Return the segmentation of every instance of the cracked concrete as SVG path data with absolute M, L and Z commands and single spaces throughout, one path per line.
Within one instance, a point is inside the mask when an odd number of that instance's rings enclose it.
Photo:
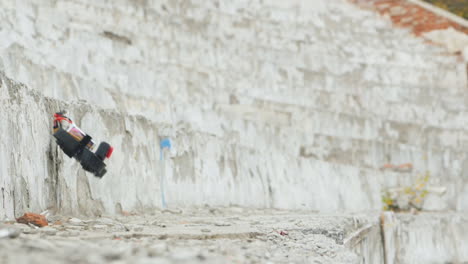
M 3 192 L 1 204 L 3 204 L 2 217 L 17 217 L 26 211 L 41 211 L 47 208 L 71 214 L 99 215 L 105 212 L 114 212 L 117 202 L 123 210 L 150 207 L 154 207 L 160 202 L 158 196 L 139 196 L 135 193 L 149 193 L 148 186 L 159 186 L 159 179 L 155 173 L 145 168 L 148 163 L 158 165 L 159 154 L 149 142 L 159 142 L 158 133 L 165 125 L 157 126 L 141 117 L 123 116 L 115 112 L 102 110 L 84 103 L 72 104 L 44 97 L 37 93 L 13 82 L 0 73 L 1 84 L 0 89 L 2 96 L 0 109 L 3 122 L 0 131 L 10 139 L 2 142 L 4 158 L 1 166 L 6 172 L 1 175 Z M 61 109 L 67 109 L 76 122 L 85 127 L 94 127 L 93 136 L 109 140 L 117 149 L 126 150 L 117 152 L 113 158 L 113 163 L 108 165 L 111 176 L 119 170 L 121 177 L 107 177 L 100 181 L 82 171 L 78 164 L 64 155 L 58 148 L 51 137 L 51 115 Z M 127 190 L 130 175 L 139 175 L 140 180 L 135 182 L 131 191 Z M 124 160 L 135 160 L 130 167 Z M 132 131 L 132 135 L 125 134 L 127 130 Z
M 350 237 L 363 226 L 370 225 L 380 230 L 377 217 L 366 214 L 346 215 L 333 214 L 326 215 L 307 212 L 267 210 L 251 210 L 239 208 L 206 208 L 181 210 L 173 212 L 167 211 L 155 211 L 150 214 L 78 219 L 54 215 L 48 217 L 56 223 L 48 227 L 35 229 L 25 225 L 4 223 L 4 226 L 21 230 L 22 234 L 16 239 L 0 239 L 0 261 L 5 264 L 35 261 L 53 263 L 105 263 L 109 262 L 130 263 L 294 263 L 376 263 L 382 258 L 383 249 L 378 236 L 376 242 L 369 239 L 361 239 L 352 245 L 343 245 L 343 241 Z M 369 249 L 364 252 L 360 251 L 363 247 Z
M 57 214 L 94 217 L 131 211 L 152 212 L 161 208 L 163 187 L 169 209 L 203 206 L 241 206 L 251 208 L 282 208 L 320 213 L 339 212 L 346 214 L 365 212 L 373 216 L 382 208 L 381 194 L 383 189 L 412 185 L 418 173 L 431 172 L 430 184 L 445 187 L 447 191 L 441 195 L 429 196 L 422 208 L 447 212 L 438 219 L 438 211 L 425 215 L 397 215 L 395 237 L 399 245 L 385 252 L 396 252 L 402 263 L 413 263 L 423 256 L 445 262 L 466 261 L 465 219 L 458 216 L 468 211 L 468 156 L 465 151 L 468 144 L 468 108 L 466 63 L 443 48 L 430 45 L 406 30 L 393 27 L 390 20 L 341 0 L 283 1 L 138 1 L 120 0 L 103 3 L 89 0 L 30 0 L 24 1 L 2 0 L 0 8 L 0 219 L 12 219 L 27 211 L 40 212 L 47 209 Z M 232 237 L 220 243 L 234 249 L 234 259 L 244 263 L 253 257 L 253 262 L 283 261 L 289 252 L 298 261 L 377 263 L 383 259 L 378 250 L 382 237 L 373 223 L 346 230 L 345 215 L 335 227 L 327 225 L 332 219 L 320 215 L 307 221 L 321 224 L 289 229 L 290 236 L 299 240 L 285 247 L 275 244 L 275 238 L 257 241 L 266 233 L 253 238 L 259 245 L 242 249 L 246 238 Z M 106 140 L 116 147 L 107 174 L 101 181 L 82 171 L 77 163 L 63 156 L 50 136 L 52 113 L 66 108 L 75 122 L 98 140 Z M 96 252 L 87 262 L 123 260 L 132 255 L 136 243 L 146 243 L 142 255 L 142 263 L 149 255 L 156 254 L 161 262 L 201 261 L 205 258 L 187 252 L 188 258 L 180 260 L 173 253 L 148 253 L 150 241 L 160 237 L 150 232 L 150 236 L 124 237 L 132 243 L 114 241 L 105 235 L 96 241 L 83 242 L 83 251 L 97 248 L 103 242 L 122 244 L 124 254 Z M 4 244 L 20 254 L 11 257 L 30 259 L 19 246 L 24 242 L 31 249 L 37 240 L 45 251 L 55 246 L 73 254 L 69 237 L 84 237 L 91 232 L 77 228 L 65 227 L 63 246 L 48 237 L 38 241 L 34 236 L 52 236 L 61 232 L 53 227 Z M 200 247 L 215 247 L 212 261 L 230 261 L 219 248 L 220 230 L 203 227 L 194 238 L 185 233 L 174 245 L 183 252 L 193 243 Z M 382 170 L 382 164 L 412 163 L 411 170 Z M 100 223 L 90 228 L 97 233 L 117 232 Z M 171 139 L 172 149 L 160 153 L 160 140 Z M 280 255 L 257 253 L 269 246 L 279 248 Z M 38 257 L 67 257 L 56 251 L 45 256 L 39 250 Z M 418 240 L 430 238 L 435 242 L 423 244 Z M 213 240 L 193 241 L 202 236 Z M 314 253 L 304 256 L 303 248 Z M 280 223 L 286 219 L 270 217 L 275 220 Z
M 117 187 L 140 180 L 149 182 L 137 191 L 123 194 L 127 202 L 118 200 L 119 190 L 108 191 L 91 183 L 88 195 L 83 175 L 49 181 L 66 188 L 59 192 L 61 205 L 72 213 L 86 208 L 86 202 L 77 207 L 76 188 L 96 200 L 96 209 L 86 213 L 111 212 L 119 205 L 124 209 L 161 205 L 158 195 L 147 197 L 141 193 L 158 193 L 162 171 L 167 177 L 167 201 L 173 206 L 203 205 L 293 208 L 327 212 L 340 211 L 381 210 L 381 189 L 405 185 L 414 180 L 416 173 L 431 171 L 431 183 L 447 187 L 448 192 L 427 202 L 427 209 L 467 211 L 468 185 L 466 180 L 467 94 L 466 64 L 439 47 L 431 46 L 402 29 L 393 28 L 390 20 L 341 0 L 313 0 L 310 5 L 300 1 L 261 3 L 257 1 L 237 3 L 226 1 L 169 1 L 151 2 L 118 1 L 104 5 L 88 0 L 65 1 L 33 0 L 19 4 L 11 0 L 4 0 L 0 14 L 0 69 L 15 83 L 24 83 L 28 90 L 40 91 L 38 96 L 46 96 L 52 105 L 44 106 L 49 114 L 60 106 L 72 108 L 71 115 L 96 138 L 117 141 L 122 150 L 138 150 L 124 157 L 146 165 L 143 174 L 134 174 L 140 168 L 117 169 L 109 174 Z M 413 163 L 414 173 L 396 173 L 379 170 L 384 163 Z M 158 141 L 167 136 L 173 141 L 173 147 L 160 169 Z M 65 159 L 62 165 L 73 170 L 72 164 Z M 117 154 L 115 164 L 122 164 L 124 159 Z M 134 121 L 121 121 L 136 116 L 145 116 Z M 28 196 L 19 187 L 16 196 Z M 18 199 L 17 206 L 23 207 L 24 199 Z M 143 146 L 145 141 L 152 142 L 152 146 Z

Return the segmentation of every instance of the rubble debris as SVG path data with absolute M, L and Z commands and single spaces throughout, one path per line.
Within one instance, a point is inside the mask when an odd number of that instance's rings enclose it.
M 134 216 L 137 214 L 132 212 L 122 210 L 121 213 L 121 215 L 126 216 Z
M 0 227 L 0 239 L 9 238 L 18 238 L 21 233 L 21 231 L 19 229 L 7 227 Z
M 75 225 L 79 225 L 83 223 L 83 221 L 77 218 L 70 218 L 68 221 L 69 223 Z
M 223 227 L 227 226 L 231 226 L 231 224 L 226 222 L 217 222 L 213 224 L 216 226 Z
M 360 254 L 351 247 L 343 247 L 341 243 L 336 243 L 337 239 L 348 238 L 347 234 L 352 234 L 369 224 L 380 224 L 377 220 L 378 215 L 359 216 L 315 215 L 310 213 L 263 210 L 244 209 L 243 213 L 232 217 L 232 211 L 228 208 L 218 208 L 219 215 L 210 214 L 209 209 L 185 208 L 183 214 L 169 214 L 161 212 L 154 214 L 139 214 L 133 217 L 114 216 L 85 218 L 62 218 L 62 225 L 42 228 L 33 228 L 27 225 L 15 223 L 11 226 L 30 233 L 22 232 L 21 239 L 12 240 L 0 239 L 0 260 L 4 255 L 9 255 L 7 263 L 43 262 L 52 257 L 60 263 L 79 262 L 99 263 L 115 261 L 125 263 L 173 263 L 177 262 L 192 263 L 270 263 L 268 261 L 286 263 L 359 263 Z M 361 244 L 366 245 L 370 241 L 357 239 L 353 245 L 360 248 Z M 379 259 L 380 251 L 371 251 L 373 259 Z M 382 240 L 377 236 L 371 243 L 378 242 Z M 297 221 L 304 224 L 300 227 L 296 226 Z M 168 228 L 160 227 L 167 222 Z M 28 254 L 32 249 L 36 254 Z M 127 226 L 127 231 L 121 227 Z
M 19 223 L 26 224 L 31 224 L 38 227 L 43 227 L 48 225 L 48 223 L 46 217 L 43 215 L 32 213 L 26 213 L 21 217 L 17 218 L 17 222 Z
M 56 235 L 58 231 L 57 230 L 57 229 L 50 227 L 45 227 L 41 229 L 41 233 L 46 234 L 44 235 L 52 236 Z

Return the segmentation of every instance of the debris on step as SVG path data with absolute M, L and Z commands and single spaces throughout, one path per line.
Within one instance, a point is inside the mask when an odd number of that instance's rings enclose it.
M 44 215 L 32 213 L 25 213 L 23 216 L 16 219 L 18 223 L 27 224 L 31 224 L 38 227 L 43 227 L 48 225 L 48 223 L 46 218 Z

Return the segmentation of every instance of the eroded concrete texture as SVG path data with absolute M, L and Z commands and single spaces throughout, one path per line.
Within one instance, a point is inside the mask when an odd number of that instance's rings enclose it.
M 146 215 L 78 219 L 55 215 L 48 218 L 60 222 L 38 230 L 22 224 L 4 224 L 0 226 L 21 230 L 22 234 L 16 239 L 0 239 L 0 260 L 3 264 L 36 262 L 59 263 L 379 263 L 383 252 L 381 239 L 371 241 L 360 238 L 351 243 L 346 242 L 361 228 L 368 225 L 379 227 L 376 215 L 341 215 L 337 214 L 321 215 L 311 212 L 300 212 L 261 210 L 248 210 L 240 208 L 203 208 L 186 211 L 159 211 Z M 368 248 L 365 252 L 360 251 L 362 247 Z
M 24 1 L 3 0 L 0 12 L 0 67 L 9 78 L 59 102 L 65 101 L 83 128 L 96 137 L 118 142 L 115 163 L 138 164 L 138 169 L 122 169 L 117 165 L 104 181 L 114 181 L 115 186 L 144 185 L 143 191 L 121 192 L 125 187 L 110 191 L 106 184 L 90 184 L 92 199 L 101 199 L 105 210 L 111 212 L 122 196 L 122 207 L 135 207 L 138 199 L 142 205 L 160 206 L 159 181 L 164 170 L 168 202 L 172 207 L 208 204 L 223 206 L 234 204 L 246 206 L 306 209 L 328 212 L 338 211 L 380 210 L 382 188 L 410 185 L 420 172 L 431 171 L 431 185 L 446 187 L 448 191 L 426 203 L 428 209 L 466 211 L 468 204 L 467 164 L 468 114 L 466 63 L 442 48 L 428 44 L 405 30 L 393 27 L 390 20 L 341 0 L 244 2 L 220 1 L 117 1 L 102 3 L 87 0 L 63 1 L 36 0 Z M 149 131 L 140 123 L 141 132 L 119 126 L 131 114 L 143 115 L 154 124 Z M 162 171 L 157 163 L 158 141 L 165 136 L 172 139 L 173 146 Z M 412 173 L 396 173 L 379 170 L 384 163 L 400 164 L 409 162 L 414 165 Z M 27 189 L 36 202 L 45 198 L 38 196 L 41 183 L 32 192 L 17 182 L 17 195 L 27 197 Z M 75 107 L 87 108 L 90 104 L 121 120 L 95 115 L 87 110 L 73 111 Z M 24 112 L 45 128 L 45 106 L 39 115 Z M 35 155 L 34 166 L 45 163 L 46 155 Z M 71 180 L 67 192 L 76 193 L 77 180 Z M 78 208 L 76 196 L 67 202 L 72 208 Z M 141 152 L 129 143 L 146 144 Z M 28 161 L 16 157 L 17 166 Z M 27 179 L 48 177 L 27 175 Z M 152 133 L 162 127 L 166 128 L 164 132 Z M 18 141 L 26 149 L 28 141 Z M 41 141 L 44 135 L 29 139 Z M 48 142 L 42 142 L 42 154 Z M 10 182 L 2 187 L 11 190 Z M 136 152 L 123 154 L 129 148 Z
M 395 214 L 387 212 L 383 216 L 383 226 L 386 263 L 464 263 L 468 262 L 468 216 L 462 213 L 448 212 L 425 212 L 415 215 L 407 213 L 403 213 Z
M 17 217 L 26 211 L 40 212 L 48 208 L 52 210 L 70 214 L 100 215 L 105 212 L 118 212 L 122 210 L 154 207 L 160 203 L 159 187 L 160 175 L 155 173 L 162 164 L 158 162 L 159 154 L 158 144 L 160 132 L 164 130 L 164 125 L 157 126 L 144 118 L 124 115 L 114 112 L 101 110 L 88 104 L 80 103 L 69 104 L 58 100 L 47 98 L 38 93 L 13 82 L 0 73 L 0 111 L 1 121 L 0 131 L 2 135 L 1 148 L 1 193 L 0 197 L 1 217 Z M 93 136 L 97 139 L 107 139 L 117 149 L 108 165 L 108 176 L 100 180 L 82 170 L 80 164 L 63 154 L 51 136 L 52 114 L 65 108 L 84 129 L 93 127 Z
M 430 172 L 430 186 L 447 188 L 441 195 L 429 195 L 422 209 L 465 213 L 468 209 L 468 106 L 466 62 L 441 47 L 433 46 L 406 30 L 393 27 L 390 20 L 370 11 L 363 10 L 343 0 L 272 1 L 140 1 L 120 0 L 103 2 L 88 0 L 1 0 L 0 6 L 0 218 L 12 219 L 27 211 L 41 212 L 46 209 L 63 214 L 96 216 L 127 211 L 161 208 L 163 187 L 169 208 L 209 205 L 312 210 L 319 212 L 339 212 L 378 211 L 382 208 L 381 195 L 385 188 L 411 186 L 419 173 Z M 440 220 L 440 229 L 430 227 L 425 218 L 402 216 L 404 225 L 396 237 L 402 242 L 395 250 L 403 263 L 414 263 L 422 255 L 443 262 L 467 261 L 462 253 L 467 251 L 462 224 L 446 224 L 446 220 Z M 109 141 L 116 149 L 106 176 L 101 181 L 83 172 L 76 162 L 65 157 L 51 138 L 51 115 L 65 108 L 78 125 L 97 139 Z M 380 236 L 372 224 L 356 230 L 356 237 L 346 241 L 354 246 L 352 252 L 342 247 L 331 261 L 354 262 L 361 256 L 373 263 L 384 260 L 377 249 Z M 412 163 L 412 171 L 381 170 L 382 164 Z M 160 155 L 160 140 L 171 139 L 172 148 Z M 442 236 L 454 227 L 464 237 Z M 425 227 L 416 237 L 411 236 L 419 224 Z M 96 248 L 95 242 L 85 242 L 84 248 Z M 24 241 L 28 239 L 11 243 L 11 251 Z M 245 242 L 229 242 L 232 249 Z M 106 257 L 98 252 L 96 262 Z M 71 247 L 56 244 L 68 252 Z M 419 238 L 433 240 L 421 244 Z M 125 251 L 134 246 L 124 245 Z M 238 260 L 245 260 L 242 252 Z

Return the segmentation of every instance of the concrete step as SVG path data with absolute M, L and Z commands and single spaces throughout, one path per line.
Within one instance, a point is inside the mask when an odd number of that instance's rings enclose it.
M 382 226 L 383 227 L 386 263 L 393 263 L 396 261 L 403 263 L 427 263 L 432 262 L 436 263 L 463 262 L 468 261 L 468 240 L 466 228 L 468 221 L 466 214 L 451 212 L 445 212 L 441 213 L 433 212 L 423 212 L 415 215 L 411 214 L 403 213 L 394 214 L 390 213 L 385 213 L 382 218 L 383 221 Z

